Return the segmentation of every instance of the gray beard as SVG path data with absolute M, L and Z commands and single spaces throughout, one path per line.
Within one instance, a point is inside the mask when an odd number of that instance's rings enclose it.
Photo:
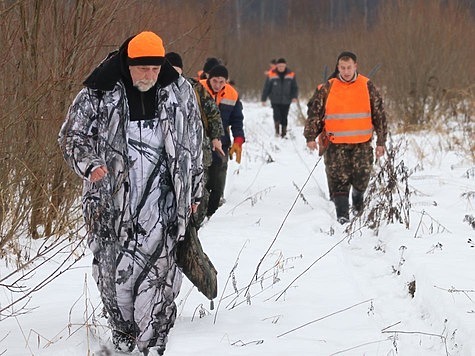
M 155 85 L 156 81 L 150 81 L 152 80 L 147 81 L 143 80 L 135 83 L 134 82 L 134 87 L 136 87 L 139 91 L 144 92 L 148 91 L 149 90 Z

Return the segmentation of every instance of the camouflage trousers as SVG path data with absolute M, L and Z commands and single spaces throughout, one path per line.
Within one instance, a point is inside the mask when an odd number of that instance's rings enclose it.
M 120 347 L 122 351 L 132 351 L 135 343 L 141 351 L 151 346 L 165 347 L 170 329 L 174 326 L 176 315 L 176 306 L 174 301 L 178 295 L 182 281 L 182 275 L 175 262 L 175 250 L 176 240 L 172 234 L 168 234 L 166 230 L 162 230 L 162 236 L 156 236 L 155 241 L 151 241 L 138 234 L 136 238 L 128 239 L 123 243 L 112 241 L 102 244 L 101 248 L 94 253 L 93 270 L 93 276 L 97 283 L 113 334 L 116 347 L 121 343 L 127 344 L 126 348 Z M 122 335 L 117 341 L 117 335 Z
M 365 143 L 353 144 L 330 144 L 324 155 L 325 168 L 331 200 L 335 193 L 349 193 L 351 187 L 361 192 L 365 191 L 368 185 L 372 169 L 374 157 L 373 154 L 373 148 L 370 141 Z
M 225 157 L 219 158 L 217 159 L 213 158 L 213 162 L 208 169 L 208 173 L 207 177 L 206 188 L 209 193 L 208 205 L 206 216 L 212 216 L 216 211 L 219 207 L 221 198 L 222 198 L 224 192 L 226 180 L 228 163 L 228 151 L 226 148 L 225 153 L 226 153 Z

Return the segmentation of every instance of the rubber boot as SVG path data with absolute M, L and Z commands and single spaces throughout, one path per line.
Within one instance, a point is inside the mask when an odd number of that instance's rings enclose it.
M 280 125 L 279 123 L 274 121 L 275 131 L 275 136 L 278 137 L 280 136 Z
M 364 207 L 364 192 L 357 190 L 353 188 L 352 193 L 352 208 L 355 215 L 361 215 L 363 211 Z
M 336 210 L 337 220 L 340 224 L 344 224 L 349 222 L 349 198 L 347 194 L 340 194 L 336 193 L 333 197 L 333 199 L 335 206 Z
M 287 129 L 286 126 L 282 126 L 281 136 L 282 138 L 286 138 Z

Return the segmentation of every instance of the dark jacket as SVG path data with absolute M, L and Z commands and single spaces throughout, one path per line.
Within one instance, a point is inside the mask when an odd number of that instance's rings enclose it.
M 224 130 L 224 136 L 221 137 L 222 146 L 223 150 L 226 154 L 231 145 L 230 128 L 234 138 L 240 137 L 244 140 L 245 139 L 243 125 L 243 121 L 244 117 L 242 112 L 243 108 L 237 92 L 230 84 L 226 84 L 220 92 L 214 93 L 208 80 L 201 80 L 200 82 L 217 103 L 220 110 L 221 117 Z M 213 157 L 216 157 L 220 159 L 217 153 L 213 151 Z
M 291 103 L 293 99 L 297 99 L 298 95 L 298 87 L 296 79 L 295 73 L 287 68 L 283 73 L 279 73 L 276 69 L 270 71 L 266 79 L 262 93 L 261 100 L 263 103 L 269 97 L 272 104 L 284 104 L 286 105 Z

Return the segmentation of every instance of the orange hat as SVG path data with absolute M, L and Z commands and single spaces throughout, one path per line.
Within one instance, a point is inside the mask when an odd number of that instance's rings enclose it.
M 144 65 L 162 65 L 164 61 L 165 51 L 162 40 L 159 36 L 152 32 L 148 31 L 144 31 L 132 38 L 129 43 L 127 48 L 128 56 L 127 61 L 130 66 Z

